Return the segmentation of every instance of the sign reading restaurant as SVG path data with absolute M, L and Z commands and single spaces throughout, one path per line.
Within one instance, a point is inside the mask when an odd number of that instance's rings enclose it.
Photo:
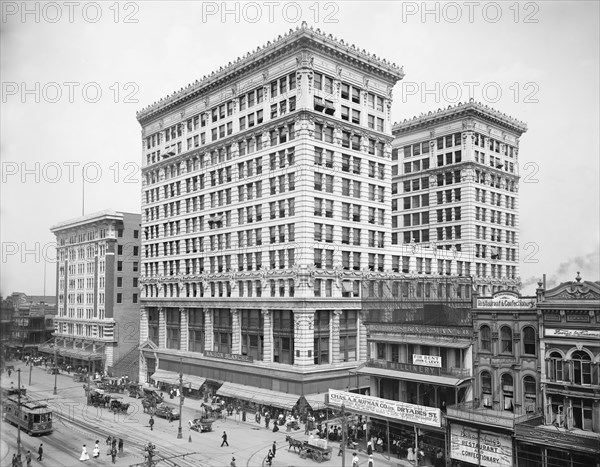
M 547 337 L 554 337 L 577 338 L 587 338 L 600 339 L 600 331 L 596 330 L 586 329 L 567 329 L 545 328 L 544 331 L 544 335 Z
M 451 428 L 450 447 L 450 458 L 486 467 L 512 467 L 512 441 L 510 436 L 508 436 L 468 427 L 458 424 L 452 424 Z
M 215 358 L 246 362 L 253 363 L 253 357 L 245 355 L 237 354 L 230 354 L 221 352 L 211 351 L 204 351 L 204 355 L 208 357 Z
M 441 356 L 422 355 L 418 354 L 413 354 L 413 364 L 416 365 L 441 368 L 442 362 Z
M 328 400 L 328 404 L 338 407 L 344 405 L 346 409 L 359 411 L 363 413 L 367 413 L 371 416 L 379 416 L 401 420 L 430 426 L 441 427 L 441 414 L 440 410 L 436 408 L 412 404 L 369 396 L 342 391 L 329 389 Z
M 495 296 L 492 298 L 478 298 L 476 302 L 477 309 L 478 308 L 507 309 L 534 309 L 536 306 L 536 298 L 530 298 L 527 299 L 519 298 L 511 294 L 504 293 Z

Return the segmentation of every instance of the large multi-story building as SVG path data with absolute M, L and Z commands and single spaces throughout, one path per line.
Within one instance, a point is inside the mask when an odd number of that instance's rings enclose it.
M 541 390 L 537 396 L 541 401 L 543 413 L 537 418 L 517 424 L 515 430 L 515 438 L 517 446 L 517 465 L 524 467 L 543 466 L 600 467 L 600 282 L 582 281 L 578 272 L 575 281 L 565 282 L 547 291 L 544 282 L 538 283 L 539 341 L 539 353 L 541 360 Z
M 503 290 L 517 291 L 520 285 L 519 270 L 519 229 L 518 200 L 519 168 L 518 161 L 519 139 L 527 129 L 525 124 L 479 103 L 471 101 L 404 121 L 393 126 L 394 139 L 392 157 L 392 245 L 411 246 L 422 257 L 420 269 L 428 269 L 434 273 L 468 275 L 473 277 L 476 290 L 484 296 Z
M 391 182 L 391 89 L 404 75 L 399 67 L 304 25 L 138 113 L 143 137 L 142 250 L 141 380 L 172 381 L 181 367 L 194 390 L 207 379 L 221 383 L 220 394 L 239 396 L 250 387 L 252 400 L 270 403 L 285 399 L 285 392 L 297 396 L 324 392 L 329 388 L 368 387 L 367 378 L 349 378 L 349 371 L 366 359 L 366 333 L 359 316 L 361 279 L 386 274 L 391 268 L 390 192 Z
M 96 370 L 108 370 L 132 352 L 136 352 L 139 344 L 139 323 L 140 229 L 140 214 L 106 210 L 59 223 L 50 229 L 56 235 L 57 251 L 57 293 L 58 313 L 55 319 L 55 329 L 53 342 L 48 342 L 42 349 L 51 354 L 56 350 L 61 359 L 75 366 L 91 367 Z

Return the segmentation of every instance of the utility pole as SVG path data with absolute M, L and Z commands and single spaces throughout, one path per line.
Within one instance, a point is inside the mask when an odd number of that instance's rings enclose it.
M 345 406 L 343 403 L 341 407 L 342 413 L 342 449 L 341 447 L 342 453 L 342 467 L 345 467 L 346 448 L 347 442 L 347 424 L 346 417 Z
M 53 370 L 55 373 L 53 393 L 55 395 L 57 395 L 57 379 L 58 371 L 57 360 L 57 356 L 56 341 L 54 344 L 54 370 Z
M 179 399 L 179 423 L 178 430 L 177 439 L 182 439 L 182 417 L 183 397 L 184 399 L 183 392 L 183 385 L 182 362 L 182 358 L 180 358 L 180 362 L 179 368 L 180 366 L 179 379 L 179 391 L 180 395 Z
M 30 364 L 29 367 L 30 367 L 29 376 L 29 386 L 31 386 L 32 372 L 32 368 L 33 364 Z
M 18 414 L 19 420 L 21 417 L 21 378 L 20 380 L 21 373 L 21 369 L 17 369 L 18 377 L 18 384 L 17 388 L 18 392 Z M 18 429 L 17 436 L 17 454 L 19 461 L 20 466 L 21 464 L 21 431 L 20 424 L 21 423 L 17 424 Z

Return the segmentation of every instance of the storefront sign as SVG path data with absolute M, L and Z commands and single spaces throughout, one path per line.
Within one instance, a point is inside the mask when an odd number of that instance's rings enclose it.
M 439 409 L 425 406 L 416 405 L 374 397 L 342 391 L 329 389 L 329 404 L 338 407 L 344 406 L 350 411 L 354 410 L 374 416 L 380 416 L 437 427 L 441 427 L 441 414 Z
M 513 465 L 512 458 L 512 441 L 510 436 L 503 435 L 476 429 L 457 424 L 452 424 L 451 428 L 450 451 L 450 457 L 454 459 L 480 465 L 486 467 L 510 467 Z
M 421 355 L 417 354 L 413 354 L 413 364 L 416 365 L 441 368 L 442 364 L 441 356 Z
M 554 337 L 577 338 L 587 338 L 600 339 L 600 331 L 596 330 L 584 329 L 563 329 L 545 328 L 544 333 L 545 337 Z
M 400 324 L 368 324 L 368 327 L 371 333 L 376 332 L 396 334 L 434 335 L 438 336 L 461 337 L 470 337 L 473 331 L 471 327 L 445 326 L 418 325 Z
M 536 305 L 536 298 L 527 299 L 523 299 L 507 294 L 502 294 L 492 298 L 481 298 L 477 299 L 477 308 L 509 309 L 534 309 Z
M 236 354 L 231 354 L 219 352 L 211 351 L 204 351 L 205 356 L 213 358 L 217 358 L 237 361 L 248 362 L 250 363 L 253 362 L 253 357 L 244 355 Z

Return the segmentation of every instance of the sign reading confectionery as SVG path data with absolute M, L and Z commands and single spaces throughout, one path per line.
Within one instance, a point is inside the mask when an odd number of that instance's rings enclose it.
M 600 339 L 600 331 L 591 329 L 567 329 L 545 328 L 544 331 L 544 335 L 547 337 L 553 337 L 576 338 L 585 338 Z
M 329 389 L 328 400 L 329 405 L 340 407 L 343 405 L 350 411 L 354 410 L 374 416 L 381 416 L 430 426 L 441 427 L 441 414 L 439 409 L 369 396 L 342 391 Z
M 477 308 L 507 309 L 534 309 L 536 306 L 536 298 L 520 298 L 511 294 L 500 294 L 490 298 L 477 298 Z
M 418 354 L 413 354 L 413 364 L 423 366 L 436 367 L 441 368 L 442 364 L 441 356 L 422 355 Z
M 512 441 L 510 436 L 503 435 L 473 428 L 458 424 L 452 424 L 451 428 L 450 449 L 450 457 L 453 459 L 480 465 L 486 467 L 509 467 L 513 466 L 512 457 Z

